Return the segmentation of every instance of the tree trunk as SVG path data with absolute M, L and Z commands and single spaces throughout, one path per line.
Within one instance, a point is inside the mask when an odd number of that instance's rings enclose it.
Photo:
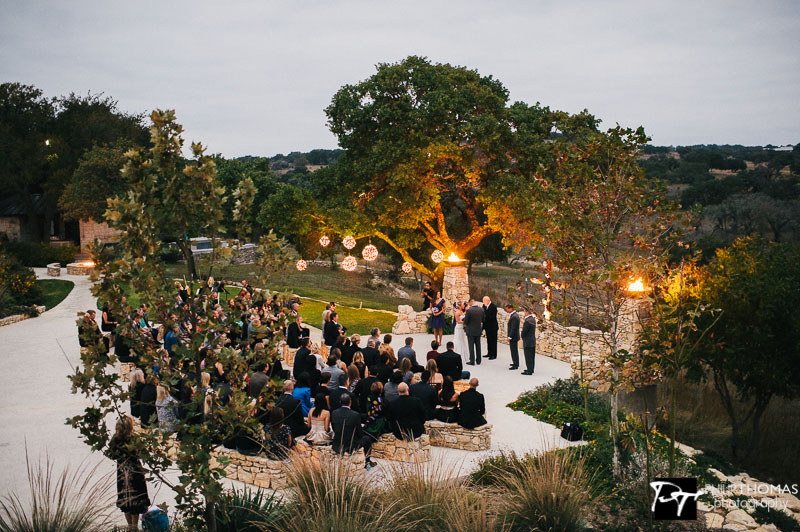
M 206 507 L 205 509 L 207 525 L 207 532 L 217 532 L 216 513 L 216 509 L 214 504 L 206 498 Z
M 619 433 L 619 422 L 618 418 L 619 408 L 619 403 L 618 388 L 616 383 L 619 378 L 619 370 L 615 367 L 612 371 L 614 383 L 614 387 L 611 396 L 611 421 L 613 445 L 612 470 L 615 479 L 618 480 L 621 478 L 621 469 Z
M 179 246 L 183 254 L 186 261 L 187 267 L 187 274 L 193 281 L 198 279 L 194 257 L 192 252 L 190 243 L 183 237 L 179 242 Z

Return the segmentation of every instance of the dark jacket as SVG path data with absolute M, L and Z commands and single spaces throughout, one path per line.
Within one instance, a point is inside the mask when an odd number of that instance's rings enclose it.
M 459 424 L 464 427 L 470 429 L 486 424 L 485 416 L 485 405 L 484 396 L 475 389 L 471 388 L 460 394 L 459 398 L 460 410 Z
M 332 321 L 328 321 L 325 325 L 323 336 L 325 345 L 329 346 L 333 346 L 335 345 L 340 334 L 339 323 Z
M 377 364 L 377 378 L 382 384 L 386 384 L 391 376 L 394 370 L 393 366 L 389 365 L 381 364 Z
M 297 377 L 304 372 L 309 373 L 309 377 L 316 364 L 316 360 L 313 356 L 309 358 L 311 351 L 306 347 L 300 347 L 295 354 L 293 369 L 293 375 Z
M 436 389 L 427 383 L 423 382 L 419 382 L 409 387 L 411 397 L 418 398 L 421 402 L 425 411 L 425 419 L 428 420 L 434 419 L 436 411 L 436 406 L 438 402 L 438 395 Z
M 521 335 L 523 342 L 523 348 L 535 348 L 536 342 L 535 332 L 536 326 L 535 318 L 533 315 L 529 315 L 524 321 L 522 330 Z
M 387 412 L 387 418 L 390 422 L 391 429 L 395 437 L 399 439 L 407 439 L 409 434 L 413 440 L 425 433 L 425 429 L 424 425 L 426 418 L 425 410 L 421 401 L 417 397 L 401 396 L 396 399 L 388 403 Z
M 288 347 L 294 349 L 300 347 L 300 337 L 309 337 L 311 331 L 307 328 L 300 328 L 296 322 L 291 322 L 288 327 L 286 334 L 286 339 Z
M 451 350 L 447 350 L 437 358 L 437 365 L 440 373 L 444 376 L 449 376 L 455 381 L 460 379 L 463 369 L 463 365 L 461 355 Z
M 141 395 L 141 399 L 139 407 L 139 415 L 142 426 L 151 426 L 158 423 L 156 413 L 157 388 L 154 384 L 146 383 L 142 389 Z
M 275 401 L 275 407 L 282 407 L 285 416 L 284 422 L 290 429 L 294 438 L 308 433 L 309 429 L 305 423 L 300 400 L 290 394 L 284 393 Z
M 359 448 L 362 435 L 361 418 L 360 414 L 347 407 L 341 407 L 332 412 L 330 425 L 334 432 L 334 436 L 331 445 L 333 451 L 337 453 L 349 453 Z
M 350 394 L 347 388 L 338 387 L 333 389 L 332 389 L 329 396 L 330 400 L 330 407 L 332 411 L 337 409 L 341 407 L 341 398 L 342 394 L 347 393 L 351 396 L 351 409 L 358 411 L 358 400 L 355 394 Z
M 374 348 L 366 347 L 361 349 L 365 364 L 368 368 L 380 364 L 380 355 L 378 350 Z
M 469 336 L 480 336 L 483 329 L 484 311 L 482 307 L 478 305 L 473 305 L 467 309 L 463 322 L 466 335 Z
M 353 394 L 357 399 L 358 411 L 362 413 L 366 413 L 367 399 L 371 392 L 371 387 L 374 382 L 377 382 L 377 378 L 373 376 L 369 376 L 358 381 Z
M 497 331 L 499 327 L 497 319 L 497 313 L 498 311 L 496 305 L 492 302 L 487 306 L 483 306 L 484 312 L 484 320 L 483 318 L 484 329 L 488 331 Z
M 510 314 L 508 322 L 507 333 L 508 338 L 510 338 L 510 342 L 515 343 L 519 341 L 520 337 L 520 318 L 518 313 L 515 311 Z

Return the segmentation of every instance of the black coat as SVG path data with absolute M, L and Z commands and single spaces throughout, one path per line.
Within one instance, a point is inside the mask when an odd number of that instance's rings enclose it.
M 347 393 L 351 396 L 351 405 L 350 405 L 353 410 L 358 410 L 358 399 L 354 395 L 349 392 L 347 388 L 338 387 L 331 390 L 330 395 L 330 407 L 332 411 L 337 409 L 341 407 L 341 398 L 342 394 Z
M 296 378 L 304 372 L 309 373 L 310 378 L 312 371 L 316 366 L 316 358 L 310 355 L 311 351 L 306 347 L 301 347 L 296 351 L 293 366 L 293 374 Z
M 512 343 L 517 343 L 520 338 L 520 318 L 518 313 L 515 311 L 510 314 L 508 322 L 507 335 Z
M 486 424 L 485 416 L 485 405 L 484 396 L 475 389 L 471 388 L 460 394 L 459 398 L 460 410 L 459 424 L 464 427 L 469 429 L 473 429 L 479 426 Z
M 376 366 L 380 363 L 380 355 L 378 350 L 370 347 L 366 347 L 361 349 L 365 364 L 369 368 Z
M 390 365 L 378 364 L 377 367 L 377 378 L 382 384 L 386 384 L 394 371 L 394 367 Z
M 414 439 L 425 433 L 425 429 L 424 424 L 426 420 L 426 413 L 422 403 L 419 398 L 408 396 L 401 396 L 387 404 L 387 418 L 390 422 L 391 429 L 395 437 L 399 439 L 407 439 L 408 434 Z
M 484 314 L 483 324 L 484 326 L 484 330 L 491 331 L 497 331 L 499 327 L 497 319 L 497 313 L 498 311 L 496 305 L 492 302 L 487 306 L 483 306 Z
M 355 387 L 354 394 L 357 398 L 358 410 L 362 413 L 366 413 L 367 398 L 370 394 L 372 384 L 379 380 L 374 376 L 370 376 L 359 380 Z
M 139 406 L 139 413 L 140 421 L 142 426 L 151 426 L 158 423 L 156 413 L 156 408 L 155 404 L 157 399 L 157 390 L 155 385 L 147 383 L 142 389 L 140 405 Z M 151 418 L 153 419 L 152 423 L 150 422 Z
M 455 381 L 460 379 L 463 369 L 463 363 L 460 355 L 451 350 L 448 350 L 437 357 L 437 365 L 440 373 L 444 376 L 449 376 Z
M 289 348 L 295 349 L 300 347 L 300 337 L 309 337 L 310 333 L 309 328 L 300 328 L 295 321 L 289 324 L 286 333 L 286 338 L 287 344 Z
M 334 432 L 334 436 L 331 445 L 333 451 L 337 453 L 349 453 L 359 448 L 362 435 L 361 418 L 360 414 L 347 407 L 342 407 L 332 412 L 330 425 Z
M 484 312 L 483 308 L 477 305 L 473 305 L 467 309 L 463 323 L 466 335 L 469 336 L 480 336 L 483 330 Z
M 275 407 L 283 408 L 284 416 L 284 422 L 290 429 L 294 438 L 308 433 L 309 429 L 305 423 L 304 417 L 301 404 L 299 400 L 290 394 L 284 393 L 275 401 Z
M 535 331 L 536 327 L 536 323 L 534 315 L 528 315 L 524 321 L 521 335 L 523 342 L 523 348 L 535 348 L 536 342 Z
M 337 340 L 340 335 L 340 326 L 337 322 L 331 321 L 326 322 L 323 334 L 324 340 L 325 345 L 329 346 L 333 346 L 336 344 Z
M 427 383 L 419 382 L 409 387 L 411 397 L 419 398 L 425 410 L 426 415 L 425 419 L 430 420 L 434 419 L 436 411 L 436 406 L 438 402 L 438 395 L 436 389 Z

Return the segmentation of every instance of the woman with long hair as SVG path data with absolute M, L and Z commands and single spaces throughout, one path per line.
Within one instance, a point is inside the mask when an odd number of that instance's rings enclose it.
M 454 388 L 454 381 L 450 376 L 444 378 L 442 388 L 439 394 L 439 405 L 437 405 L 436 418 L 440 421 L 447 423 L 456 423 L 459 418 L 459 395 Z
M 403 376 L 403 382 L 410 386 L 413 382 L 414 377 L 414 373 L 412 371 L 412 363 L 410 357 L 404 357 L 400 362 L 399 370 Z
M 284 423 L 285 419 L 283 408 L 278 407 L 273 407 L 269 417 L 269 430 L 267 442 L 267 453 L 272 459 L 279 460 L 287 459 L 289 451 L 294 444 L 290 428 Z
M 394 350 L 390 345 L 383 343 L 379 349 L 379 354 L 386 354 L 388 358 L 388 364 L 392 367 L 396 367 L 398 362 Z
M 354 364 L 351 364 L 348 368 L 347 374 L 348 376 L 348 390 L 352 396 L 357 385 L 361 377 L 358 367 Z
M 151 503 L 147 491 L 147 487 L 143 469 L 138 456 L 131 446 L 131 441 L 133 430 L 133 418 L 126 415 L 117 420 L 115 433 L 109 443 L 107 455 L 117 463 L 117 507 L 124 513 L 129 531 L 137 531 L 139 516 L 147 511 Z
M 454 314 L 453 318 L 454 322 L 454 337 L 453 341 L 454 345 L 454 352 L 462 356 L 462 358 L 468 354 L 468 345 L 467 338 L 463 323 L 467 308 L 467 304 L 462 299 L 460 295 L 453 306 L 454 310 Z
M 363 353 L 360 351 L 356 351 L 353 356 L 353 360 L 352 364 L 356 366 L 359 372 L 360 378 L 365 378 L 366 372 L 366 365 L 364 359 Z
M 305 436 L 305 440 L 310 444 L 315 445 L 329 445 L 333 437 L 333 432 L 330 426 L 330 412 L 327 408 L 327 396 L 323 393 L 318 393 L 315 398 L 314 407 L 309 413 L 306 420 L 306 424 L 310 427 L 310 432 Z
M 436 291 L 436 298 L 431 307 L 430 327 L 433 329 L 434 338 L 440 345 L 442 342 L 442 336 L 445 325 L 445 316 L 444 311 L 445 301 L 442 297 L 440 291 Z
M 427 362 L 426 369 L 430 375 L 428 382 L 428 384 L 434 387 L 438 393 L 442 388 L 443 382 L 443 378 L 442 374 L 438 372 L 438 366 L 436 360 L 432 359 Z

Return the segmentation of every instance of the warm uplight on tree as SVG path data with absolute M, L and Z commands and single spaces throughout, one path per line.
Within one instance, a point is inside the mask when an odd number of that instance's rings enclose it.
M 305 260 L 301 259 L 299 260 L 298 260 L 296 264 L 296 268 L 298 271 L 302 271 L 306 270 L 307 266 L 307 264 Z
M 437 249 L 431 254 L 431 258 L 434 263 L 441 263 L 444 258 L 444 255 L 442 251 Z
M 401 267 L 402 271 L 407 274 L 411 273 L 413 268 L 411 263 L 409 262 L 404 262 Z
M 325 235 L 323 235 L 319 240 L 319 242 L 322 247 L 326 247 L 329 245 L 331 241 L 329 237 Z
M 635 280 L 628 283 L 626 290 L 631 293 L 643 293 L 649 290 L 645 287 L 641 277 L 640 277 Z
M 349 250 L 354 248 L 356 244 L 356 241 L 354 237 L 350 236 L 346 236 L 343 240 L 342 243 L 345 248 Z
M 355 257 L 348 255 L 342 261 L 341 265 L 343 270 L 350 272 L 355 270 L 357 265 L 357 261 Z
M 378 255 L 378 250 L 376 246 L 370 244 L 363 248 L 362 253 L 363 258 L 368 261 L 373 261 L 377 259 Z

